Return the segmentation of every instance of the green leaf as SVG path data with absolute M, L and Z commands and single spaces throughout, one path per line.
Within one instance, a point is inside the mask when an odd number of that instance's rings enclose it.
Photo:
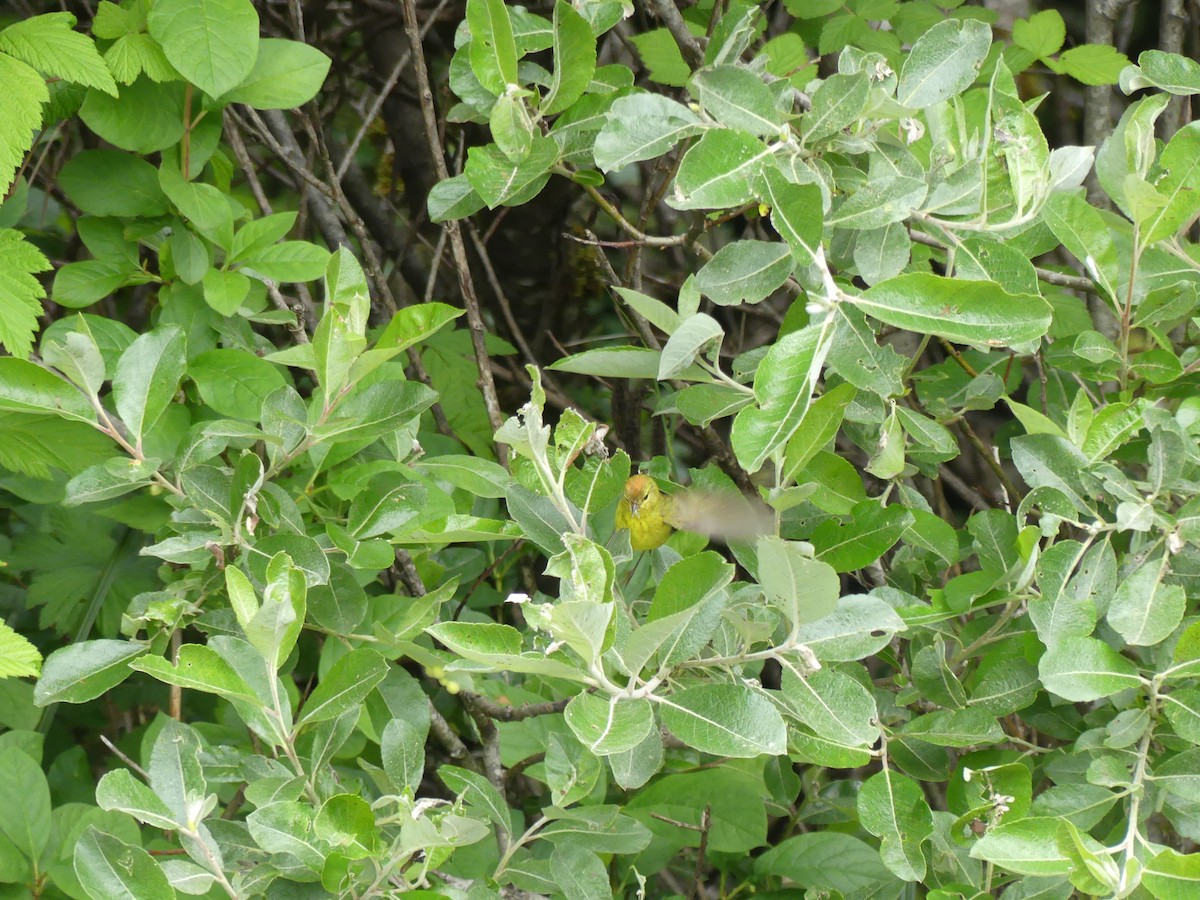
M 149 825 L 166 830 L 175 830 L 181 824 L 173 818 L 170 811 L 150 788 L 135 778 L 128 769 L 115 769 L 104 774 L 96 785 L 96 801 L 100 808 L 107 810 L 115 810 L 126 813 Z
M 1023 435 L 1012 440 L 1013 462 L 1028 484 L 1033 488 L 1044 487 L 1052 488 L 1062 493 L 1081 511 L 1090 509 L 1090 499 L 1078 476 L 1087 468 L 1088 462 L 1081 451 L 1069 442 L 1051 435 Z
M 1156 50 L 1142 51 L 1138 58 L 1138 66 L 1122 70 L 1120 77 L 1121 89 L 1128 94 L 1145 87 L 1154 87 L 1171 94 L 1185 96 L 1200 93 L 1200 63 L 1184 55 Z
M 783 720 L 773 704 L 757 691 L 742 684 L 700 684 L 659 700 L 663 725 L 688 746 L 713 755 L 740 758 L 752 758 L 761 754 L 780 755 L 786 750 L 786 730 Z
M 616 99 L 607 113 L 606 122 L 596 137 L 593 151 L 596 164 L 602 171 L 609 172 L 620 169 L 631 163 L 663 156 L 681 140 L 701 132 L 702 126 L 699 117 L 685 106 L 660 94 L 637 93 Z
M 49 102 L 50 96 L 44 80 L 34 69 L 14 58 L 0 53 L 0 82 L 7 87 L 0 94 L 0 189 L 6 197 L 13 180 L 14 174 L 32 145 L 34 135 L 42 125 L 43 105 Z
M 861 824 L 868 831 L 881 839 L 880 853 L 884 863 L 897 877 L 910 882 L 920 881 L 925 877 L 926 863 L 921 846 L 933 834 L 933 816 L 919 785 L 905 776 L 886 768 L 864 781 L 858 793 L 857 808 Z
M 813 401 L 787 445 L 785 460 L 781 482 L 785 484 L 794 480 L 796 476 L 835 436 L 842 423 L 847 407 L 857 392 L 851 384 L 842 384 L 830 389 Z
M 535 197 L 548 180 L 551 167 L 557 162 L 559 154 L 558 144 L 550 137 L 536 136 L 532 139 L 530 151 L 518 161 L 511 161 L 495 144 L 470 148 L 465 173 L 466 178 L 479 196 L 490 209 L 503 205 L 519 205 Z
M 1119 280 L 1119 266 L 1117 253 L 1112 237 L 1100 212 L 1090 205 L 1080 192 L 1053 193 L 1043 208 L 1042 217 L 1058 239 L 1085 267 L 1089 274 L 1096 279 L 1110 298 L 1116 296 L 1116 285 Z
M 203 276 L 203 290 L 205 302 L 215 311 L 224 316 L 232 316 L 236 314 L 249 294 L 251 286 L 250 279 L 239 271 L 210 269 Z
M 684 60 L 675 39 L 666 28 L 657 28 L 631 35 L 631 39 L 644 66 L 648 71 L 648 80 L 671 87 L 684 87 L 692 73 L 690 67 Z
M 259 41 L 257 57 L 253 68 L 243 80 L 223 97 L 223 101 L 241 103 L 259 110 L 290 109 L 301 106 L 314 98 L 325 81 L 331 62 L 330 58 L 316 48 L 298 41 L 266 38 Z
M 856 122 L 866 106 L 870 87 L 870 80 L 865 72 L 837 73 L 824 80 L 811 97 L 812 108 L 801 118 L 801 133 L 805 142 L 813 142 L 835 135 Z
M 1165 558 L 1154 558 L 1146 562 L 1120 580 L 1108 610 L 1107 619 L 1112 628 L 1130 644 L 1137 646 L 1151 646 L 1159 644 L 1172 634 L 1183 618 L 1186 606 L 1185 588 L 1178 584 L 1163 584 L 1162 579 L 1167 570 Z
M 997 347 L 1036 341 L 1048 331 L 1051 320 L 1051 307 L 1042 297 L 1028 294 L 1011 294 L 993 282 L 968 282 L 925 273 L 913 273 L 899 276 L 871 287 L 860 296 L 848 299 L 869 315 L 887 324 L 921 334 L 932 334 L 957 342 L 989 347 Z
M 68 645 L 53 652 L 44 660 L 41 676 L 35 688 L 34 698 L 36 705 L 43 707 L 56 702 L 81 703 L 94 699 L 124 681 L 130 673 L 129 662 L 146 652 L 149 647 L 134 642 L 115 640 L 93 640 Z
M 75 872 L 90 897 L 96 900 L 100 898 L 128 897 L 140 900 L 169 900 L 177 895 L 159 864 L 142 847 L 129 844 L 90 825 L 75 846 L 74 855 Z
M 138 268 L 124 259 L 109 258 L 69 263 L 61 266 L 55 274 L 52 290 L 52 296 L 55 302 L 62 306 L 73 309 L 85 308 L 111 295 L 138 275 Z
M 282 241 L 251 254 L 240 261 L 245 267 L 270 280 L 288 282 L 315 281 L 325 274 L 325 266 L 329 265 L 330 253 L 324 248 L 306 241 Z
M 478 809 L 495 825 L 511 834 L 512 825 L 511 814 L 500 793 L 486 778 L 479 774 L 453 765 L 441 765 L 436 772 L 446 787 L 470 807 Z
M 337 413 L 313 429 L 314 438 L 319 441 L 355 441 L 379 437 L 393 432 L 418 416 L 437 399 L 437 394 L 418 382 L 387 381 L 373 384 L 354 394 L 337 408 Z
M 583 672 L 555 659 L 548 659 L 543 652 L 523 654 L 521 633 L 511 626 L 491 623 L 474 623 L 442 622 L 426 628 L 426 632 L 459 656 L 503 670 L 533 673 L 582 680 Z
M 1066 37 L 1066 28 L 1061 14 L 1056 10 L 1050 9 L 1033 14 L 1027 19 L 1018 19 L 1013 23 L 1012 34 L 1014 44 L 1031 52 L 1035 57 L 1040 58 L 1052 55 L 1060 50 Z
M 294 226 L 297 216 L 297 212 L 283 212 L 262 217 L 249 222 L 236 231 L 227 258 L 229 264 L 240 262 L 252 254 L 264 250 L 286 235 Z
M 764 536 L 758 540 L 756 547 L 758 556 L 759 580 L 768 602 L 783 611 L 794 627 L 821 619 L 833 611 L 840 593 L 840 579 L 832 567 L 805 554 L 801 544 L 771 536 Z
M 763 172 L 761 197 L 771 209 L 770 216 L 771 223 L 792 249 L 798 261 L 804 264 L 815 263 L 823 232 L 822 210 L 820 189 L 814 184 L 792 184 L 775 168 L 766 168 Z
M 1044 817 L 1033 817 L 1010 822 L 1003 822 L 980 838 L 970 849 L 970 857 L 985 860 L 1010 871 L 1025 875 L 1065 875 L 1068 869 L 1068 861 L 1058 848 L 1056 839 L 1059 827 L 1058 819 Z
M 877 560 L 895 543 L 914 522 L 912 514 L 902 506 L 894 505 L 884 507 L 873 501 L 866 501 L 855 506 L 848 523 L 842 524 L 832 519 L 823 523 L 811 536 L 819 560 L 831 565 L 837 572 L 847 572 L 864 567 Z
M 1049 648 L 1038 662 L 1039 675 L 1046 689 L 1062 698 L 1075 702 L 1090 702 L 1140 685 L 1140 681 L 1134 664 L 1111 648 L 1108 644 L 1095 638 L 1070 636 L 1064 638 Z
M 554 806 L 562 808 L 571 806 L 587 797 L 595 786 L 603 767 L 595 755 L 585 749 L 568 735 L 552 734 L 549 738 L 544 764 L 545 780 L 551 792 L 550 799 Z
M 1130 64 L 1129 58 L 1110 45 L 1085 44 L 1069 49 L 1061 54 L 1057 62 L 1047 61 L 1051 68 L 1060 73 L 1069 75 L 1081 83 L 1088 85 L 1111 85 L 1117 83 L 1123 70 Z
M 335 718 L 347 710 L 359 706 L 366 697 L 387 675 L 388 663 L 377 651 L 366 647 L 360 647 L 338 659 L 319 682 L 302 707 L 299 724 L 310 724 Z
M 95 502 L 124 495 L 152 482 L 154 474 L 162 463 L 157 459 L 134 460 L 121 455 L 90 467 L 71 478 L 66 487 L 63 505 L 69 507 Z
M 887 646 L 895 632 L 906 630 L 905 622 L 887 602 L 872 596 L 850 594 L 840 598 L 833 612 L 815 622 L 801 626 L 796 639 L 815 653 L 818 659 L 833 662 L 862 659 Z
M 670 335 L 679 327 L 681 320 L 680 315 L 668 305 L 654 298 L 631 289 L 615 286 L 614 291 L 621 297 L 624 302 L 662 331 Z
M 259 49 L 259 19 L 252 3 L 247 0 L 157 0 L 151 8 L 147 20 L 149 32 L 161 46 L 168 60 L 183 77 L 213 98 L 218 98 L 242 83 L 254 68 Z
M 427 203 L 431 222 L 437 224 L 470 216 L 484 207 L 485 203 L 463 173 L 438 182 L 430 191 Z
M 828 368 L 856 387 L 886 397 L 904 393 L 903 377 L 910 364 L 909 360 L 895 351 L 891 346 L 878 344 L 874 327 L 860 309 L 842 303 L 835 309 L 836 324 L 827 361 Z M 890 448 L 898 452 L 902 459 L 903 443 L 899 441 Z
M 381 759 L 385 771 L 398 789 L 408 788 L 415 793 L 424 777 L 425 757 L 425 739 L 416 725 L 402 718 L 394 718 L 388 724 L 383 733 L 380 745 Z
M 962 747 L 1003 742 L 1005 735 L 995 717 L 980 709 L 957 709 L 953 710 L 940 710 L 916 717 L 903 727 L 903 734 L 937 746 Z
M 146 32 L 135 32 L 121 35 L 105 52 L 104 59 L 116 80 L 123 85 L 131 84 L 143 74 L 155 82 L 179 81 L 180 77 L 166 57 L 160 45 Z M 102 2 L 100 9 L 106 8 Z
M 140 445 L 142 439 L 171 403 L 186 368 L 186 343 L 183 331 L 174 325 L 163 325 L 143 334 L 120 356 L 113 379 L 113 393 L 117 411 L 125 425 Z
M 49 786 L 39 764 L 16 746 L 0 750 L 0 803 L 6 812 L 0 818 L 0 834 L 7 838 L 27 859 L 36 863 L 41 857 L 51 839 L 51 800 Z
M 656 376 L 659 381 L 679 377 L 692 365 L 701 353 L 715 360 L 724 336 L 724 329 L 715 319 L 703 313 L 697 313 L 684 320 L 668 339 L 661 352 L 658 371 Z
M 986 23 L 972 19 L 949 19 L 933 26 L 914 44 L 901 69 L 896 94 L 897 101 L 904 106 L 914 109 L 925 109 L 959 94 L 974 82 L 991 45 L 991 29 Z
M 174 665 L 161 656 L 147 655 L 131 662 L 129 668 L 147 673 L 165 683 L 214 694 L 230 700 L 242 701 L 257 705 L 262 701 L 240 675 L 221 657 L 206 645 L 188 644 L 180 648 L 177 660 Z
M 608 756 L 629 751 L 637 747 L 650 734 L 654 724 L 653 710 L 646 699 L 622 700 L 614 697 L 603 698 L 595 694 L 581 693 L 572 699 L 564 711 L 566 723 L 578 739 L 589 751 L 599 756 Z
M 509 86 L 518 84 L 517 51 L 508 10 L 503 0 L 467 0 L 466 19 L 471 32 L 470 53 L 471 67 L 478 80 L 487 90 L 496 95 L 504 94 Z
M 315 835 L 315 812 L 311 805 L 296 801 L 281 801 L 268 804 L 257 809 L 245 818 L 251 836 L 260 848 L 270 853 L 288 853 L 307 868 L 316 873 L 322 872 L 330 848 L 327 843 Z
M 12 356 L 23 360 L 29 357 L 45 290 L 35 274 L 50 270 L 51 265 L 42 252 L 33 244 L 28 242 L 20 231 L 0 228 L 0 342 Z M 4 161 L 0 157 L 0 177 Z
M 205 795 L 208 787 L 200 761 L 201 743 L 196 731 L 190 726 L 168 718 L 163 723 L 150 751 L 148 770 L 150 787 L 178 822 L 191 822 L 195 816 L 194 802 Z
M 233 213 L 226 196 L 215 186 L 196 181 L 188 181 L 172 165 L 164 164 L 158 171 L 159 185 L 175 207 L 201 233 L 223 246 L 228 246 L 232 240 L 233 228 L 232 223 Z
M 605 377 L 657 379 L 661 360 L 661 352 L 639 347 L 611 347 L 588 351 L 560 359 L 548 366 L 550 370 Z M 683 373 L 689 377 L 703 374 L 698 370 Z
M 783 697 L 788 708 L 797 718 L 825 740 L 850 747 L 871 746 L 879 739 L 878 711 L 874 698 L 858 681 L 838 669 L 823 668 L 805 678 L 800 678 L 785 668 Z
M 187 374 L 195 383 L 205 404 L 221 415 L 252 422 L 260 421 L 263 404 L 272 393 L 284 386 L 285 380 L 278 367 L 255 355 L 240 349 L 214 349 L 198 355 L 189 363 Z
M 753 186 L 772 151 L 758 140 L 745 132 L 726 129 L 709 129 L 685 153 L 676 176 L 672 193 L 668 195 L 667 201 L 674 209 L 722 209 L 746 203 L 754 196 Z
M 743 239 L 723 246 L 696 274 L 696 287 L 718 305 L 728 306 L 761 302 L 783 285 L 791 274 L 794 263 L 788 245 L 783 243 Z
M 886 883 L 894 883 L 892 874 L 883 866 L 877 849 L 856 837 L 839 832 L 822 830 L 792 836 L 775 845 L 754 860 L 755 872 L 787 879 L 802 888 L 842 892 L 843 896 L 867 896 Z
M 85 124 L 98 135 L 115 146 L 144 155 L 160 151 L 177 144 L 184 134 L 183 115 L 184 86 L 178 82 L 157 84 L 145 76 L 121 88 L 119 99 L 97 89 L 90 90 L 78 114 Z
M 24 637 L 15 631 L 4 621 L 0 619 L 0 679 L 7 678 L 38 677 L 42 662 L 42 656 L 35 646 Z
M 85 150 L 73 156 L 63 167 L 59 175 L 59 182 L 68 195 L 84 212 L 97 216 L 148 217 L 164 215 L 168 210 L 168 201 L 159 184 L 157 170 L 146 161 L 133 155 L 111 150 Z
M 72 30 L 76 22 L 75 16 L 65 11 L 40 15 L 14 22 L 0 32 L 0 53 L 5 53 L 27 64 L 47 76 L 97 89 L 115 97 L 117 93 L 117 86 L 90 38 Z
M 741 65 L 719 65 L 698 71 L 690 82 L 689 90 L 699 101 L 704 110 L 723 126 L 761 136 L 774 136 L 779 134 L 783 124 L 773 96 L 761 76 Z
M 1173 135 L 1162 152 L 1158 164 L 1165 174 L 1153 185 L 1165 201 L 1162 207 L 1142 224 L 1146 233 L 1145 241 L 1152 242 L 1172 237 L 1182 228 L 1194 220 L 1200 206 L 1200 123 L 1192 122 L 1182 128 Z
M 870 180 L 848 196 L 831 212 L 827 220 L 828 224 L 839 228 L 876 231 L 886 226 L 904 221 L 925 201 L 928 189 L 924 179 L 901 175 L 890 175 Z
M 596 41 L 587 22 L 572 5 L 562 0 L 556 0 L 553 16 L 553 37 L 554 71 L 549 91 L 542 100 L 540 111 L 543 116 L 553 115 L 566 109 L 582 96 L 592 79 L 596 64 Z
M 732 446 L 741 465 L 750 473 L 758 471 L 768 457 L 789 440 L 801 423 L 812 401 L 812 395 L 822 356 L 821 343 L 828 338 L 820 326 L 814 325 L 784 336 L 772 346 L 756 370 L 754 389 L 758 405 L 743 409 L 735 418 L 731 435 Z
M 1170 848 L 1165 848 L 1147 861 L 1142 876 L 1142 883 L 1152 896 L 1160 900 L 1186 900 L 1200 889 L 1200 853 L 1182 854 Z
M 551 865 L 564 896 L 570 900 L 607 900 L 614 895 L 606 865 L 594 852 L 574 844 L 560 844 L 555 847 L 550 859 Z

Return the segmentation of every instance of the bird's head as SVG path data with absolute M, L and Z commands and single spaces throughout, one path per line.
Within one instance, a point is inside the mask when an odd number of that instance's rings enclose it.
M 630 477 L 625 484 L 624 493 L 624 498 L 630 507 L 631 514 L 636 516 L 640 507 L 646 503 L 659 493 L 659 489 L 653 479 L 646 475 L 638 474 Z

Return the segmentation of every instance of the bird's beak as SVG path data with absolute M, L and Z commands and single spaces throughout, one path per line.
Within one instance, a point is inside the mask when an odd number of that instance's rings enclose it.
M 636 501 L 631 501 L 630 503 L 631 515 L 636 516 L 640 507 L 640 503 Z

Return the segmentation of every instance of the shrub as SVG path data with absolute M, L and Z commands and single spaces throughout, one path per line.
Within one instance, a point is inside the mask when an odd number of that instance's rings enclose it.
M 331 58 L 305 41 L 270 36 L 282 23 L 245 0 L 100 2 L 88 39 L 65 11 L 29 17 L 0 29 L 0 177 L 12 185 L 0 213 L 0 395 L 8 583 L 0 642 L 0 884 L 45 897 L 271 896 L 730 896 L 798 888 L 823 896 L 899 896 L 918 884 L 930 897 L 1188 896 L 1197 881 L 1200 640 L 1196 351 L 1200 129 L 1178 124 L 1182 99 L 1200 92 L 1200 69 L 1176 51 L 1146 50 L 1135 65 L 1103 43 L 1066 46 L 1062 17 L 1038 12 L 999 41 L 983 8 L 908 3 L 652 4 L 656 23 L 618 0 L 528 8 L 468 0 L 444 73 L 455 100 L 438 122 L 413 0 L 402 6 L 419 121 L 395 153 L 431 147 L 430 218 L 442 224 L 455 289 L 439 291 L 440 243 L 414 263 L 429 285 L 425 298 L 368 188 L 342 108 L 314 106 Z M 496 228 L 563 189 L 584 215 L 571 234 L 616 303 L 580 317 L 588 348 L 551 362 L 510 304 L 487 243 Z M 613 515 L 644 440 L 660 451 L 640 468 L 667 488 L 686 477 L 696 498 L 754 493 L 771 513 L 763 534 L 679 531 L 662 547 L 635 554 Z M 1045 93 L 1081 82 L 1104 104 L 1114 81 L 1134 99 L 1097 147 L 1048 140 Z M 390 164 L 367 140 L 363 154 L 383 182 Z M 451 175 L 442 132 L 466 161 Z M 519 351 L 527 369 L 495 364 Z M 618 320 L 632 336 L 602 336 Z

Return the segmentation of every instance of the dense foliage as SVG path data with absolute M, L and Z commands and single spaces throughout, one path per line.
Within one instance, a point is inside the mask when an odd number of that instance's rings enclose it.
M 1170 15 L 1157 48 L 1128 61 L 1089 11 L 1088 44 L 1049 9 L 1001 26 L 987 8 L 912 0 L 554 3 L 251 4 L 250 0 L 101 0 L 89 22 L 19 4 L 0 33 L 0 489 L 6 574 L 0 607 L 0 898 L 659 896 L 979 897 L 1189 897 L 1200 888 L 1200 351 L 1194 338 L 1200 301 L 1200 127 L 1187 116 L 1200 76 Z M 624 483 L 638 469 L 672 490 L 769 510 L 767 533 L 717 540 L 687 530 L 643 554 L 612 523 Z M 1095 143 L 1069 136 L 1080 103 Z

